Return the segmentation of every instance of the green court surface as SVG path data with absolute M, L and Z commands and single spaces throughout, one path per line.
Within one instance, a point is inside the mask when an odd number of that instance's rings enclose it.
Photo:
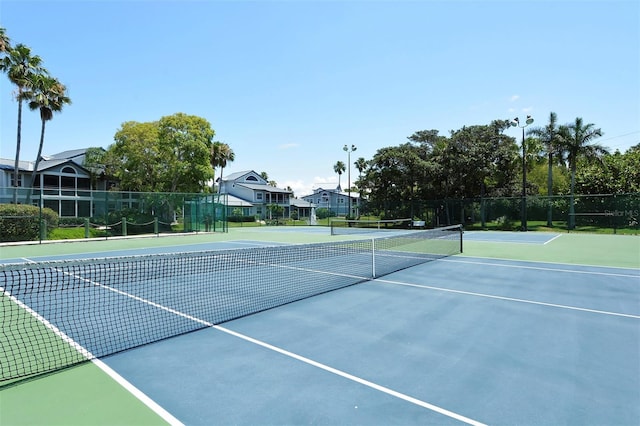
M 0 425 L 159 425 L 167 422 L 92 362 L 80 365 L 35 379 L 15 382 L 0 387 Z M 640 268 L 640 237 L 628 236 L 572 234 L 551 235 L 547 244 L 520 244 L 500 241 L 500 233 L 491 233 L 497 235 L 495 241 L 464 241 L 464 256 L 558 263 L 631 268 Z M 261 241 L 279 243 L 306 243 L 367 238 L 367 236 L 330 236 L 328 228 L 309 229 L 239 228 L 224 234 L 202 234 L 189 236 L 136 238 L 26 245 L 0 246 L 0 259 L 34 258 L 42 256 L 83 254 L 127 250 L 199 244 L 226 241 Z M 1 309 L 12 309 L 3 305 Z
M 560 235 L 547 244 L 516 244 L 501 242 L 472 241 L 466 240 L 464 246 L 464 255 L 478 257 L 484 257 L 555 263 L 579 264 L 584 265 L 636 268 L 640 267 L 640 237 L 636 236 L 583 234 L 557 234 Z

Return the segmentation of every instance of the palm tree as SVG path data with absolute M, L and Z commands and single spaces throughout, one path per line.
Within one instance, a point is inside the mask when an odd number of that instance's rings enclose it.
M 366 169 L 367 165 L 367 161 L 363 157 L 359 157 L 354 163 L 355 166 L 359 173 L 359 180 L 363 179 L 362 178 L 362 172 Z
M 231 149 L 228 144 L 216 141 L 212 144 L 211 151 L 210 160 L 211 164 L 215 172 L 215 167 L 220 167 L 220 179 L 219 177 L 220 184 L 218 190 L 219 193 L 222 182 L 223 170 L 226 166 L 228 162 L 231 162 L 235 160 L 235 154 Z M 214 187 L 215 185 L 215 179 L 214 181 Z
M 34 76 L 40 74 L 47 74 L 47 72 L 42 66 L 42 61 L 40 57 L 31 55 L 31 50 L 23 44 L 19 44 L 7 50 L 0 63 L 0 70 L 7 73 L 9 80 L 18 87 L 15 95 L 18 105 L 17 139 L 15 156 L 13 185 L 16 189 L 14 192 L 14 203 L 17 203 L 17 194 L 19 171 L 19 163 L 21 143 L 22 105 L 23 100 L 28 100 L 24 93 L 33 87 Z
M 578 117 L 574 123 L 568 124 L 559 128 L 559 136 L 562 148 L 566 151 L 571 174 L 570 195 L 569 229 L 574 229 L 575 225 L 574 192 L 575 190 L 575 179 L 577 163 L 581 157 L 588 161 L 601 161 L 602 156 L 608 153 L 606 149 L 600 145 L 590 143 L 595 139 L 602 136 L 602 132 L 600 128 L 595 128 L 594 123 L 584 124 L 582 118 Z
M 530 135 L 537 136 L 545 146 L 544 150 L 547 154 L 548 158 L 547 193 L 549 198 L 549 202 L 547 218 L 547 226 L 552 227 L 552 208 L 551 197 L 553 194 L 553 176 L 552 171 L 554 160 L 554 154 L 559 154 L 555 161 L 562 160 L 562 150 L 560 147 L 558 131 L 557 116 L 556 112 L 550 112 L 549 121 L 547 125 L 543 127 L 538 127 L 530 129 L 528 133 Z
M 346 167 L 345 164 L 341 161 L 337 161 L 337 162 L 333 167 L 334 172 L 338 174 L 339 176 L 339 183 L 338 187 L 341 192 L 341 174 L 346 171 Z
M 8 52 L 11 48 L 10 44 L 10 40 L 8 36 L 6 34 L 6 29 L 2 27 L 0 27 L 0 53 L 4 53 Z
M 46 122 L 53 118 L 53 113 L 62 111 L 64 105 L 71 104 L 70 98 L 66 96 L 67 88 L 56 79 L 44 74 L 38 74 L 34 76 L 32 89 L 24 92 L 25 98 L 29 99 L 29 105 L 30 110 L 39 110 L 42 123 L 39 147 L 35 163 L 31 185 L 27 195 L 27 203 L 30 202 L 31 193 L 34 186 L 38 168 L 41 158 L 44 140 Z

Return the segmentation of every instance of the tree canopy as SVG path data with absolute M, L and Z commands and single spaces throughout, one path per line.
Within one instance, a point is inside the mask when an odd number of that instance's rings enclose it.
M 114 136 L 115 143 L 108 148 L 103 158 L 106 174 L 117 179 L 121 190 L 152 192 L 202 192 L 214 174 L 210 159 L 213 138 L 215 133 L 206 119 L 182 113 L 177 113 L 170 116 L 166 116 L 155 122 L 140 123 L 133 121 L 123 123 Z

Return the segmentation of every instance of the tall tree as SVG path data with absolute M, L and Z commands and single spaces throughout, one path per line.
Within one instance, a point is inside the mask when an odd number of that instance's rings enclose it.
M 122 190 L 150 192 L 170 192 L 198 193 L 202 191 L 213 176 L 213 171 L 210 161 L 211 145 L 214 131 L 206 119 L 199 117 L 179 113 L 163 117 L 159 121 L 146 123 L 125 122 L 114 136 L 115 143 L 110 146 L 103 158 L 105 173 L 118 179 Z
M 346 167 L 344 163 L 341 161 L 337 161 L 337 162 L 333 167 L 334 172 L 338 174 L 339 178 L 339 183 L 338 187 L 341 191 L 341 175 L 346 171 Z
M 607 154 L 607 150 L 602 146 L 591 142 L 603 134 L 600 128 L 596 128 L 594 123 L 584 124 L 582 117 L 577 117 L 574 122 L 560 127 L 559 134 L 562 147 L 567 153 L 567 158 L 571 174 L 570 195 L 569 229 L 574 229 L 575 225 L 575 207 L 574 202 L 575 186 L 576 168 L 579 160 L 583 159 L 588 162 L 595 161 L 601 161 L 602 156 Z
M 543 127 L 536 127 L 529 130 L 528 134 L 538 137 L 544 145 L 544 149 L 547 155 L 548 168 L 547 177 L 547 194 L 550 198 L 553 195 L 553 175 L 554 155 L 558 155 L 558 160 L 562 160 L 562 150 L 560 146 L 560 141 L 558 132 L 559 130 L 557 119 L 557 115 L 555 112 L 551 112 L 549 116 L 549 121 L 547 125 Z M 552 204 L 550 199 L 549 200 L 547 219 L 547 226 L 552 226 Z
M 159 137 L 159 148 L 165 153 L 163 166 L 166 170 L 165 188 L 167 192 L 200 192 L 204 186 L 213 176 L 213 170 L 209 161 L 212 142 L 215 132 L 211 127 L 209 122 L 203 118 L 182 113 L 177 113 L 172 115 L 163 117 L 158 121 Z
M 108 149 L 102 159 L 106 175 L 114 177 L 118 183 L 119 189 L 127 191 L 158 192 L 164 191 L 163 182 L 165 177 L 164 154 L 159 146 L 159 130 L 157 122 L 149 122 L 143 123 L 130 121 L 122 124 L 114 136 L 114 142 Z
M 65 86 L 56 79 L 43 74 L 34 75 L 33 85 L 30 91 L 25 92 L 25 96 L 29 99 L 29 105 L 30 110 L 39 110 L 41 119 L 41 131 L 38 152 L 36 158 L 31 185 L 27 197 L 27 203 L 30 202 L 31 189 L 35 186 L 35 178 L 38 172 L 38 168 L 41 158 L 44 141 L 46 122 L 53 118 L 53 113 L 62 111 L 64 106 L 71 103 L 70 97 L 66 96 L 67 90 Z
M 362 174 L 366 169 L 367 167 L 367 162 L 365 158 L 363 157 L 359 157 L 354 163 L 354 165 L 358 171 L 359 172 L 359 176 L 357 185 L 358 187 L 358 191 L 361 192 L 361 188 Z
M 640 144 L 628 149 L 625 153 L 621 153 L 617 150 L 612 154 L 607 154 L 602 157 L 604 168 L 600 165 L 596 163 L 587 164 L 579 163 L 579 167 L 576 173 L 576 185 L 577 191 L 581 194 L 635 194 L 640 193 Z
M 223 170 L 227 165 L 227 163 L 235 160 L 235 155 L 233 151 L 228 144 L 217 141 L 212 143 L 211 150 L 211 164 L 214 170 L 215 175 L 215 168 L 220 166 L 220 174 L 219 181 L 220 179 L 219 191 L 222 181 L 223 174 Z
M 11 48 L 11 44 L 10 39 L 6 33 L 6 29 L 2 27 L 0 27 L 0 54 L 5 54 Z
M 32 88 L 34 80 L 34 76 L 41 74 L 47 74 L 46 70 L 42 65 L 42 61 L 40 57 L 36 55 L 32 55 L 30 48 L 23 44 L 19 44 L 14 47 L 7 50 L 2 58 L 0 65 L 0 69 L 7 74 L 10 81 L 18 87 L 15 96 L 18 103 L 18 111 L 17 134 L 13 185 L 15 189 L 14 194 L 14 203 L 17 203 L 17 193 L 19 174 L 19 164 L 21 144 L 22 106 L 23 101 L 27 99 L 25 92 Z

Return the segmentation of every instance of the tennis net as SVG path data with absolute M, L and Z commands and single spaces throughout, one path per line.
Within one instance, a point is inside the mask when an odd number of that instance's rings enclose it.
M 371 232 L 396 230 L 409 229 L 413 222 L 411 219 L 400 219 L 378 220 L 365 220 L 359 219 L 355 220 L 347 219 L 331 219 L 330 223 L 331 235 L 350 235 Z
M 433 230 L 411 231 L 390 237 L 325 243 L 200 252 L 0 265 L 0 385 L 22 378 L 50 372 L 83 362 L 200 329 L 358 283 L 412 266 L 461 252 L 462 232 L 460 226 Z

